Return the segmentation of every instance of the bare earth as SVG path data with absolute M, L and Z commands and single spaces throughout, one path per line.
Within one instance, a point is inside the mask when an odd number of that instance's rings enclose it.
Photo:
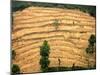
M 40 47 L 45 39 L 46 40 L 47 40 L 50 47 L 51 48 L 50 53 L 49 60 L 50 58 L 50 67 L 56 67 L 59 65 L 58 60 L 58 58 L 60 58 L 62 67 L 71 67 L 74 62 L 76 66 L 86 67 L 88 66 L 87 57 L 88 56 L 85 51 L 85 50 L 88 45 L 88 40 L 91 34 L 95 34 L 95 18 L 91 17 L 89 14 L 85 13 L 82 12 L 78 10 L 54 8 L 35 7 L 31 7 L 27 8 L 22 11 L 18 11 L 13 13 L 13 23 L 12 42 L 12 49 L 16 51 L 16 57 L 13 61 L 14 64 L 18 64 L 21 70 L 21 72 L 26 73 L 37 72 L 41 72 L 40 67 L 39 60 L 40 62 Z M 60 23 L 60 24 L 57 31 L 56 32 L 54 25 L 53 27 L 53 23 L 55 19 L 58 19 Z M 89 62 L 92 67 L 95 63 L 95 55 L 91 55 L 93 56 L 89 56 Z

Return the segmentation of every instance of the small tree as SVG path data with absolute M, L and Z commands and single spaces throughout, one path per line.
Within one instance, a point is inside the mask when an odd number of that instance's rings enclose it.
M 60 25 L 59 20 L 55 19 L 53 24 L 56 30 L 57 30 L 59 25 Z
M 12 67 L 12 75 L 17 75 L 15 74 L 20 73 L 20 69 L 18 65 L 17 64 L 13 64 Z
M 40 61 L 41 69 L 43 72 L 47 72 L 49 63 L 50 63 L 49 58 L 48 60 L 49 55 L 50 51 L 49 53 L 50 47 L 51 46 L 49 46 L 47 41 L 46 40 L 42 43 L 44 44 L 40 47 L 40 53 L 41 57 Z
M 13 49 L 12 52 L 12 59 L 15 59 L 16 53 Z

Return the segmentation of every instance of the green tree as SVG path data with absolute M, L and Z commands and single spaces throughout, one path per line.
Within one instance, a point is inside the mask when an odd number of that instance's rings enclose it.
M 94 46 L 95 42 L 96 44 L 96 39 L 95 35 L 92 34 L 89 39 L 88 41 L 91 46 Z
M 12 59 L 15 59 L 16 53 L 13 49 L 12 52 Z
M 49 56 L 49 55 L 50 51 L 49 53 L 50 47 L 51 46 L 49 46 L 47 41 L 46 40 L 42 43 L 44 44 L 40 47 L 40 55 L 43 56 Z
M 45 40 L 40 48 L 40 53 L 41 57 L 40 62 L 42 72 L 47 72 L 48 70 L 48 66 L 50 62 L 48 58 L 49 56 L 49 52 L 50 54 L 49 49 L 50 51 L 50 46 L 49 46 L 47 41 Z
M 15 74 L 20 73 L 20 69 L 18 65 L 17 64 L 13 64 L 12 67 L 12 75 L 17 75 Z
M 89 53 L 93 53 L 94 51 L 94 47 L 96 42 L 96 38 L 95 35 L 92 34 L 88 40 L 89 44 L 87 48 L 86 47 L 86 52 Z

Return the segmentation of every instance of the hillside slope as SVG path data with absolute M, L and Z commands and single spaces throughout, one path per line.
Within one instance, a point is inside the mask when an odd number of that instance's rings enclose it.
M 40 63 L 39 65 L 40 57 L 40 47 L 45 39 L 46 40 L 47 40 L 49 44 L 51 49 L 50 52 L 50 58 L 49 56 L 50 62 L 50 67 L 57 67 L 58 65 L 58 57 L 61 61 L 61 66 L 68 67 L 68 66 L 71 67 L 74 62 L 76 66 L 88 67 L 87 56 L 88 56 L 85 51 L 85 50 L 88 45 L 88 40 L 91 34 L 95 34 L 95 18 L 91 17 L 89 14 L 81 12 L 82 11 L 77 10 L 54 8 L 35 7 L 29 7 L 21 11 L 14 12 L 13 15 L 13 21 L 12 40 L 12 49 L 16 51 L 16 59 L 12 62 L 19 65 L 21 69 L 21 72 L 25 73 L 36 72 L 40 72 Z M 91 65 L 93 66 L 95 63 L 95 56 L 90 56 L 89 59 Z M 54 20 L 58 20 L 59 24 L 59 26 L 57 30 L 55 30 L 55 26 L 52 24 L 56 21 Z

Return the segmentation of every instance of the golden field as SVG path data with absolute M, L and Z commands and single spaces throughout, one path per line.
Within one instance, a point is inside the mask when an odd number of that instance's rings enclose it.
M 85 13 L 76 9 L 69 9 L 53 8 L 45 7 L 47 8 L 41 7 L 37 7 L 31 6 L 33 7 L 29 7 L 21 11 L 14 12 L 13 15 L 13 21 L 12 40 L 12 49 L 16 51 L 16 56 L 15 60 L 11 61 L 13 62 L 11 63 L 18 64 L 20 68 L 22 73 L 39 72 L 41 72 L 40 67 L 39 60 L 40 62 L 40 47 L 45 39 L 46 41 L 47 39 L 49 46 L 50 44 L 50 53 L 49 57 L 50 63 L 49 67 L 56 67 L 59 65 L 58 63 L 58 59 L 59 57 L 61 61 L 61 65 L 59 66 L 66 67 L 71 67 L 74 62 L 76 66 L 87 67 L 88 65 L 87 57 L 89 57 L 89 62 L 92 67 L 96 62 L 95 60 L 95 52 L 92 56 L 88 56 L 85 50 L 87 48 L 88 44 L 88 40 L 91 34 L 95 34 L 96 22 L 95 18 L 91 16 L 87 13 Z M 53 25 L 55 19 L 59 20 L 59 24 L 60 24 L 57 30 L 55 30 L 55 28 Z

